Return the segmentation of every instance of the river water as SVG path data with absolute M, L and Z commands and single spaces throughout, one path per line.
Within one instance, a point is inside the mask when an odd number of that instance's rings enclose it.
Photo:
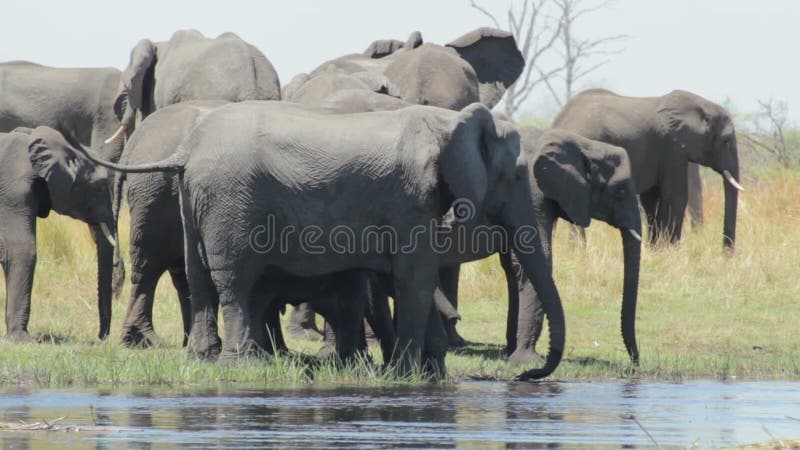
M 264 390 L 223 388 L 208 390 L 130 389 L 65 390 L 5 390 L 0 397 L 0 422 L 30 423 L 65 418 L 56 425 L 78 426 L 78 432 L 0 431 L 2 448 L 85 448 L 108 449 L 143 448 L 248 448 L 265 447 L 313 449 L 320 448 L 458 448 L 614 447 L 625 446 L 631 448 L 654 446 L 656 442 L 662 447 L 722 447 L 777 439 L 800 438 L 800 383 L 778 382 L 731 383 L 697 382 L 682 384 L 648 383 L 528 383 L 466 382 L 441 386 L 362 388 L 308 388 Z

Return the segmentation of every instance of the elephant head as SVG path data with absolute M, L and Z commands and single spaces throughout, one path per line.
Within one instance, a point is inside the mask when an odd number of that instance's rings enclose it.
M 28 135 L 28 154 L 35 176 L 35 187 L 40 186 L 37 190 L 39 209 L 36 214 L 40 217 L 47 217 L 51 209 L 89 224 L 97 247 L 98 257 L 98 303 L 100 319 L 100 339 L 105 338 L 109 334 L 111 315 L 111 292 L 112 258 L 113 248 L 116 244 L 115 225 L 109 193 L 109 175 L 105 168 L 96 166 L 71 145 L 62 134 L 51 128 L 42 126 L 35 129 L 18 128 L 13 132 Z
M 132 129 L 135 123 L 137 112 L 144 118 L 153 111 L 154 107 L 153 103 L 154 71 L 157 60 L 157 46 L 148 39 L 143 39 L 131 50 L 130 61 L 121 76 L 117 95 L 114 105 L 115 113 L 121 124 L 120 130 L 117 134 Z
M 511 34 L 500 30 L 485 28 L 480 28 L 464 35 L 444 46 L 433 44 L 423 44 L 416 48 L 397 51 L 388 58 L 392 60 L 383 73 L 400 89 L 402 99 L 410 103 L 424 104 L 457 110 L 478 101 L 491 108 L 497 104 L 507 88 L 516 81 L 524 68 L 524 60 Z
M 446 137 L 439 168 L 442 178 L 453 198 L 469 200 L 477 211 L 490 222 L 505 227 L 509 243 L 540 296 L 550 327 L 550 347 L 545 366 L 541 369 L 533 369 L 521 375 L 521 379 L 540 378 L 549 375 L 558 365 L 563 354 L 565 338 L 564 316 L 560 298 L 552 278 L 550 265 L 547 261 L 540 240 L 535 234 L 537 223 L 531 189 L 531 167 L 520 149 L 519 135 L 510 124 L 495 120 L 491 113 L 483 104 L 473 104 L 461 111 L 453 122 Z
M 515 82 L 524 69 L 524 59 L 516 45 L 513 35 L 505 31 L 488 28 L 478 28 L 443 46 L 429 43 L 424 44 L 420 32 L 414 32 L 405 43 L 395 40 L 381 40 L 373 42 L 365 52 L 341 57 L 322 64 L 307 76 L 312 78 L 326 72 L 332 66 L 342 72 L 352 74 L 364 71 L 384 75 L 396 88 L 400 98 L 409 103 L 435 106 L 458 111 L 472 103 L 479 102 L 491 108 L 496 105 L 508 87 Z
M 638 289 L 642 226 L 636 189 L 631 172 L 631 167 L 627 152 L 623 148 L 585 138 L 567 131 L 555 129 L 546 131 L 535 141 L 523 142 L 523 147 L 533 161 L 535 181 L 538 188 L 547 200 L 555 203 L 563 218 L 580 226 L 588 226 L 591 218 L 601 220 L 619 229 L 622 237 L 624 260 L 624 279 L 621 326 L 624 342 L 633 364 L 638 363 L 638 349 L 635 332 L 635 316 Z
M 738 193 L 743 188 L 738 184 L 739 173 L 738 148 L 734 126 L 730 116 L 724 108 L 697 95 L 683 91 L 674 91 L 663 97 L 658 110 L 664 120 L 665 135 L 674 151 L 684 153 L 689 161 L 708 166 L 721 175 L 723 179 L 725 194 L 725 209 L 723 239 L 724 247 L 730 250 L 734 248 Z

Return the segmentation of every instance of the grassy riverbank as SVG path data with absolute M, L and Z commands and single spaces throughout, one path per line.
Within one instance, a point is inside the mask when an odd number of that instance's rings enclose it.
M 637 328 L 642 361 L 636 377 L 672 381 L 694 378 L 737 380 L 800 379 L 800 173 L 779 171 L 745 179 L 747 192 L 741 194 L 736 255 L 727 258 L 721 250 L 722 191 L 718 177 L 708 179 L 705 203 L 706 225 L 698 230 L 686 230 L 680 246 L 645 248 L 643 255 Z M 253 385 L 308 383 L 386 383 L 394 380 L 367 363 L 341 370 L 326 362 L 309 368 L 301 358 L 279 358 L 230 366 L 211 365 L 189 360 L 179 346 L 181 329 L 177 300 L 167 276 L 158 288 L 155 312 L 157 331 L 170 343 L 166 349 L 126 350 L 117 343 L 129 291 L 127 286 L 121 299 L 115 302 L 111 339 L 101 344 L 96 338 L 98 324 L 95 295 L 95 262 L 93 246 L 85 225 L 56 215 L 39 223 L 39 260 L 34 290 L 30 329 L 43 343 L 19 344 L 0 341 L 0 384 L 79 385 L 109 384 L 196 384 L 239 383 Z M 562 380 L 630 377 L 630 368 L 619 334 L 619 311 L 622 283 L 622 257 L 618 231 L 596 221 L 587 232 L 589 242 L 585 248 L 570 242 L 566 226 L 557 229 L 555 245 L 555 277 L 565 305 L 568 331 L 565 360 L 552 378 Z M 479 343 L 450 354 L 447 359 L 449 374 L 455 380 L 469 377 L 510 379 L 524 368 L 504 362 L 501 351 L 505 330 L 505 281 L 495 258 L 468 265 L 461 273 L 462 321 L 458 327 L 467 340 Z M 320 343 L 289 341 L 291 348 L 313 355 Z M 5 306 L 5 286 L 0 279 L 0 309 Z M 121 240 L 127 252 L 127 229 L 123 227 Z M 5 326 L 0 323 L 0 334 L 5 334 Z

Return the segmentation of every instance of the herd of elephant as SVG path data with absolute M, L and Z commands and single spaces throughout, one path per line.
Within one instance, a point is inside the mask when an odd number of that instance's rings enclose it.
M 650 241 L 679 239 L 692 184 L 697 184 L 697 163 L 721 174 L 725 188 L 724 249 L 734 247 L 739 169 L 734 126 L 728 113 L 719 105 L 687 91 L 674 91 L 661 97 L 633 98 L 598 89 L 581 92 L 566 105 L 548 130 L 517 126 L 491 110 L 520 75 L 526 64 L 511 33 L 480 27 L 444 45 L 424 42 L 418 31 L 405 40 L 377 40 L 364 51 L 333 59 L 281 86 L 272 63 L 256 48 L 231 32 L 209 39 L 197 31 L 179 30 L 167 42 L 140 41 L 131 52 L 129 65 L 121 72 L 112 68 L 53 68 L 22 61 L 0 63 L 0 251 L 6 282 L 6 338 L 27 341 L 36 253 L 36 217 L 47 217 L 51 210 L 87 222 L 97 246 L 99 339 L 110 334 L 112 297 L 120 293 L 126 273 L 117 244 L 117 225 L 124 195 L 130 212 L 130 299 L 122 331 L 122 343 L 135 347 L 163 344 L 152 323 L 156 283 L 167 270 L 178 293 L 184 328 L 184 344 L 192 355 L 210 361 L 287 350 L 279 321 L 287 303 L 321 314 L 330 326 L 331 349 L 345 360 L 366 349 L 365 320 L 379 341 L 385 362 L 405 374 L 417 367 L 441 375 L 448 344 L 457 345 L 459 265 L 498 253 L 508 283 L 507 354 L 514 361 L 534 364 L 544 316 L 549 324 L 549 348 L 542 367 L 525 370 L 520 379 L 545 378 L 557 368 L 565 348 L 565 317 L 552 273 L 552 233 L 558 218 L 584 228 L 595 218 L 620 229 L 624 258 L 621 322 L 623 340 L 633 365 L 639 360 L 635 329 L 643 209 Z M 489 237 L 477 246 L 437 246 L 439 237 L 457 240 L 490 229 Z M 351 236 L 377 235 L 374 245 L 340 245 L 345 228 Z M 220 309 L 224 318 L 223 340 L 217 327 Z

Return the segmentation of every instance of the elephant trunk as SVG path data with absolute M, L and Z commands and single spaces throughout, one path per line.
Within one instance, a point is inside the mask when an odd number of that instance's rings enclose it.
M 727 251 L 733 251 L 735 243 L 736 223 L 738 195 L 739 188 L 730 181 L 726 179 L 724 180 L 725 206 L 723 236 L 723 248 Z M 734 180 L 738 179 L 738 169 L 729 173 Z
M 541 252 L 542 246 L 536 246 L 536 250 L 518 248 L 515 244 L 514 251 L 540 298 L 549 326 L 549 350 L 544 367 L 529 370 L 521 374 L 518 379 L 523 381 L 543 378 L 550 375 L 558 366 L 562 358 L 565 346 L 565 337 L 566 333 L 563 306 L 545 257 Z
M 98 306 L 100 326 L 98 336 L 100 339 L 104 339 L 109 335 L 112 312 L 112 279 L 114 246 L 109 241 L 101 226 L 97 224 L 91 224 L 90 228 L 97 247 L 97 262 L 98 266 L 97 281 Z M 107 230 L 114 230 L 117 228 L 105 226 Z M 112 231 L 110 236 L 115 240 L 115 233 Z
M 631 360 L 632 364 L 638 365 L 639 361 L 639 354 L 636 337 L 635 326 L 639 278 L 641 243 L 641 237 L 634 236 L 629 229 L 620 229 L 623 244 L 624 266 L 624 275 L 621 320 L 621 330 L 624 344 Z
M 123 287 L 126 272 L 124 262 L 122 258 L 119 242 L 114 246 L 113 261 L 113 269 L 112 292 L 114 298 L 119 298 Z M 118 238 L 118 222 L 122 199 L 122 193 L 126 176 L 124 173 L 116 173 L 114 177 L 112 193 L 112 211 L 114 227 L 114 233 Z

